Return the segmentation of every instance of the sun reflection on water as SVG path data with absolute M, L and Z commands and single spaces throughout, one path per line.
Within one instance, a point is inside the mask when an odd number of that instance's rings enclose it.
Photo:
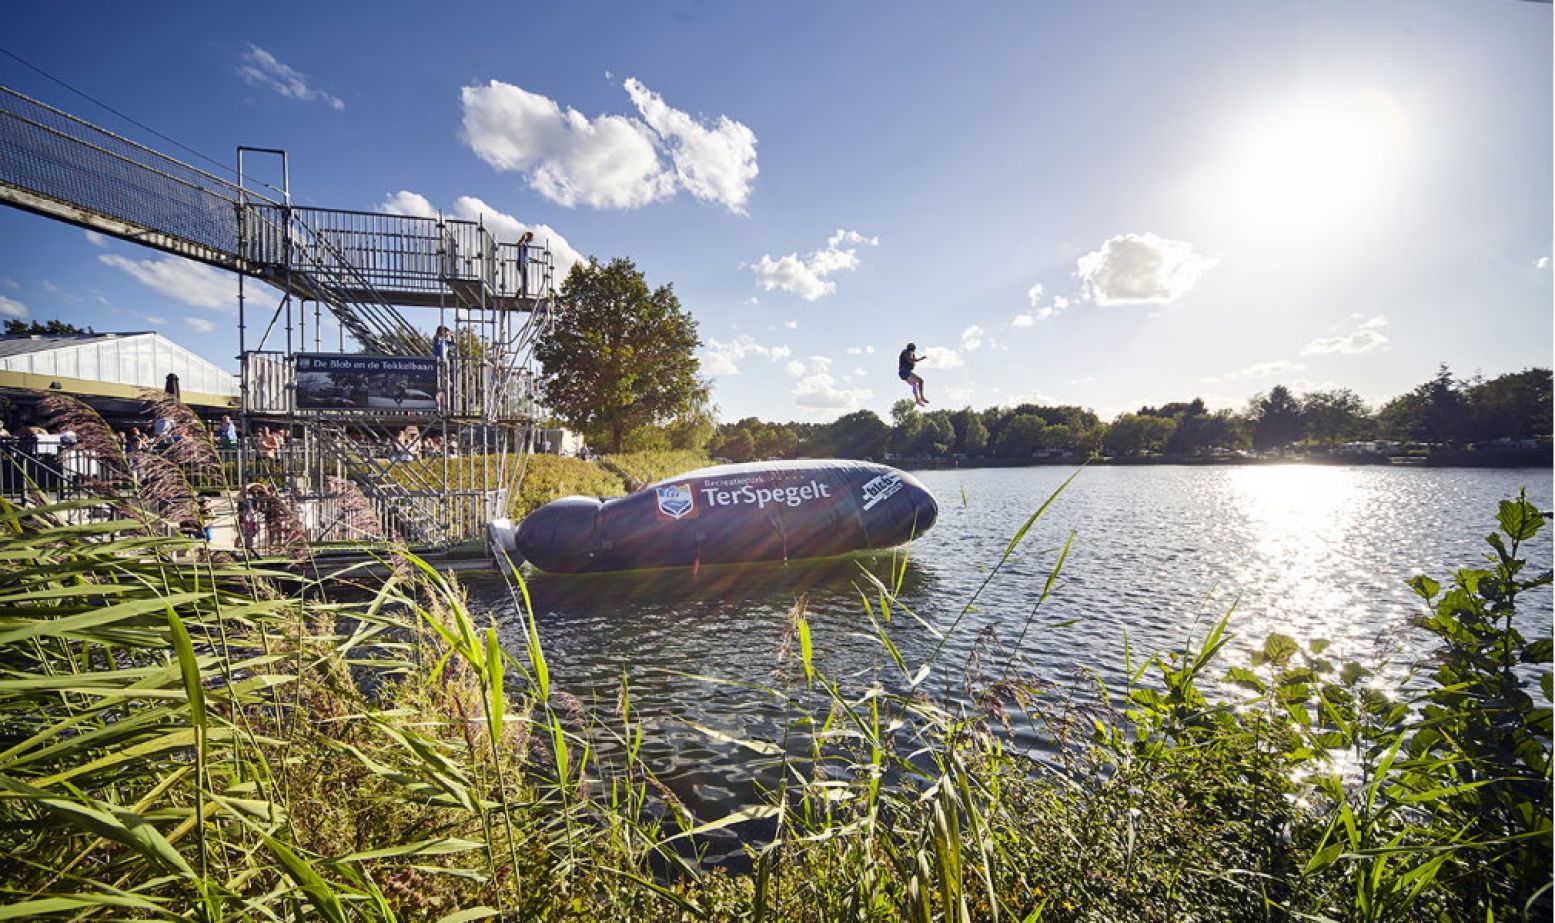
M 1344 469 L 1306 465 L 1240 467 L 1229 474 L 1248 549 L 1253 553 L 1245 558 L 1260 572 L 1254 575 L 1264 588 L 1254 609 L 1242 610 L 1241 633 L 1255 638 L 1277 631 L 1305 639 L 1324 637 L 1338 640 L 1355 629 L 1350 616 L 1361 616 L 1341 571 L 1336 571 L 1336 552 L 1350 539 L 1366 510 L 1354 476 Z M 1319 613 L 1323 624 L 1313 623 Z

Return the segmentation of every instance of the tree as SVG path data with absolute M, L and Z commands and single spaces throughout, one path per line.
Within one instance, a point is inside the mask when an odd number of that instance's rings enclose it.
M 820 438 L 827 454 L 844 458 L 876 458 L 882 455 L 891 430 L 872 410 L 859 410 L 839 418 L 828 426 Z
M 923 415 L 910 444 L 907 448 L 907 453 L 915 457 L 935 457 L 947 454 L 954 443 L 955 435 L 949 412 L 941 410 Z
M 716 408 L 704 401 L 697 402 L 669 422 L 666 431 L 671 448 L 679 450 L 691 450 L 700 452 L 706 449 L 717 431 L 716 416 Z
M 1349 389 L 1309 392 L 1301 400 L 1301 414 L 1307 438 L 1327 447 L 1368 437 L 1375 430 L 1375 423 L 1365 403 Z
M 1177 424 L 1176 419 L 1151 415 L 1122 414 L 1107 428 L 1104 445 L 1109 452 L 1122 457 L 1131 457 L 1145 454 L 1162 452 L 1176 430 Z
M 82 328 L 73 324 L 53 319 L 46 322 L 9 319 L 4 324 L 4 336 L 22 336 L 43 335 L 56 336 L 79 335 L 89 335 L 93 333 L 92 328 Z
M 980 414 L 967 407 L 950 415 L 951 422 L 955 432 L 954 451 L 970 455 L 979 455 L 986 449 L 989 441 L 989 434 Z
M 708 387 L 700 377 L 695 351 L 700 344 L 694 319 L 684 311 L 669 285 L 650 290 L 644 277 L 629 259 L 618 258 L 603 266 L 595 260 L 575 265 L 562 286 L 555 317 L 539 333 L 533 352 L 543 368 L 539 381 L 543 402 L 570 427 L 620 452 L 627 433 L 641 426 L 665 422 L 707 400 Z
M 1252 399 L 1248 415 L 1252 422 L 1254 447 L 1262 451 L 1270 449 L 1281 449 L 1301 439 L 1304 433 L 1300 404 L 1289 389 L 1282 385 L 1276 385 L 1267 395 L 1259 394 Z
M 1014 416 L 1004 427 L 996 447 L 997 456 L 1008 458 L 1028 458 L 1032 456 L 1040 444 L 1046 425 L 1041 416 L 1031 413 L 1022 413 Z
M 1467 403 L 1459 386 L 1446 364 L 1441 364 L 1435 378 L 1415 389 L 1423 399 L 1422 412 L 1420 419 L 1420 437 L 1430 443 L 1453 443 L 1459 441 L 1467 435 L 1469 429 L 1467 419 Z
M 1472 420 L 1473 437 L 1477 439 L 1492 439 L 1501 437 L 1521 439 L 1550 434 L 1552 425 L 1552 370 L 1535 368 L 1503 375 L 1491 380 L 1473 383 L 1465 392 Z

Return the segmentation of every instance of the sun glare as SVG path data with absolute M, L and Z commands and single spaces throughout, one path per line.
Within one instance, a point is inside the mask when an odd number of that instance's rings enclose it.
M 1408 121 L 1396 100 L 1385 93 L 1373 90 L 1353 94 L 1307 99 L 1293 105 L 1261 110 L 1236 129 L 1223 175 L 1225 198 L 1243 229 L 1302 236 L 1340 231 L 1378 216 L 1395 181 L 1408 140 Z

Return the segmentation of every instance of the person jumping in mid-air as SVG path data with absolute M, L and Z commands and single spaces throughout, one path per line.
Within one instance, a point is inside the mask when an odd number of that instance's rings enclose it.
M 914 372 L 914 366 L 925 358 L 916 354 L 916 344 L 908 343 L 905 349 L 899 355 L 899 377 L 911 387 L 917 405 L 923 405 L 929 403 L 924 394 L 924 380 Z

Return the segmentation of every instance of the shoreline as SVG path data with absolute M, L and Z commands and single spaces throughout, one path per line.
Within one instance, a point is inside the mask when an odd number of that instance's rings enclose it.
M 1177 456 L 1165 456 L 1145 458 L 1093 458 L 1088 463 L 1093 466 L 1118 467 L 1175 466 L 1187 467 L 1309 465 L 1331 467 L 1444 468 L 1469 468 L 1492 469 L 1522 468 L 1551 469 L 1555 464 L 1550 453 L 1531 452 L 1492 457 L 1470 457 L 1481 453 L 1454 452 L 1444 456 L 1381 456 L 1359 457 L 1329 456 L 1242 457 L 1219 457 L 1201 458 Z M 883 459 L 883 463 L 907 469 L 1003 468 L 1073 466 L 1085 463 L 1085 459 L 1075 457 L 1040 459 L 967 458 L 961 459 L 894 457 Z

